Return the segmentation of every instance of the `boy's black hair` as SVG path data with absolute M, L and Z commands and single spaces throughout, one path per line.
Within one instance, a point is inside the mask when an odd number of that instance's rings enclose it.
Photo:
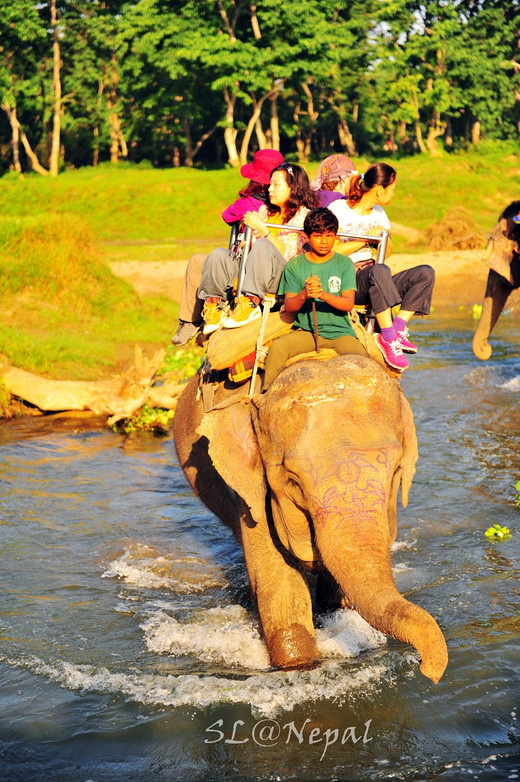
M 339 225 L 338 219 L 334 213 L 327 208 L 319 207 L 311 210 L 305 218 L 303 227 L 306 235 L 309 236 L 313 233 L 322 233 L 326 231 L 337 233 Z

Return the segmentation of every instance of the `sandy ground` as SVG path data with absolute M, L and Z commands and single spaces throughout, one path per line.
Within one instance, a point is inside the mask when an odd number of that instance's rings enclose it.
M 433 303 L 436 307 L 472 305 L 483 301 L 488 269 L 483 259 L 484 250 L 455 250 L 432 252 L 421 254 L 394 254 L 388 262 L 394 273 L 409 267 L 424 263 L 429 264 L 435 269 L 436 275 Z M 129 281 L 140 295 L 159 294 L 166 295 L 179 302 L 184 273 L 187 261 L 119 261 L 111 263 L 112 272 Z

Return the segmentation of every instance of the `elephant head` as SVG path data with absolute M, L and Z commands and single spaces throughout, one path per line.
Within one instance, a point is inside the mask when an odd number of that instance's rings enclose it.
M 197 432 L 208 443 L 208 454 L 220 478 L 235 491 L 241 538 L 251 584 L 256 597 L 264 636 L 273 666 L 291 668 L 312 666 L 320 659 L 315 639 L 310 592 L 304 573 L 310 568 L 323 569 L 351 605 L 376 629 L 416 647 L 421 657 L 420 671 L 437 683 L 447 664 L 446 644 L 439 626 L 427 612 L 403 598 L 394 584 L 391 568 L 390 547 L 396 535 L 396 509 L 399 486 L 403 505 L 406 505 L 417 458 L 417 446 L 412 413 L 398 382 L 372 359 L 362 356 L 342 356 L 326 361 L 300 361 L 284 370 L 266 394 L 255 397 L 252 405 L 233 405 L 205 414 Z
M 473 339 L 473 351 L 476 357 L 482 360 L 488 359 L 492 352 L 488 339 L 502 311 L 511 292 L 520 286 L 520 223 L 516 222 L 514 218 L 520 215 L 520 201 L 514 201 L 503 211 L 492 233 L 487 249 L 486 255 L 490 268 L 481 315 Z

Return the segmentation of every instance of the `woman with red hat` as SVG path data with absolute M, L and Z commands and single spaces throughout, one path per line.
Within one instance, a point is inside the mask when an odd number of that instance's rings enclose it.
M 236 222 L 241 222 L 246 213 L 258 211 L 267 199 L 267 193 L 270 182 L 270 175 L 272 170 L 283 163 L 283 155 L 278 151 L 271 149 L 264 149 L 256 152 L 251 163 L 247 163 L 241 167 L 240 172 L 243 177 L 250 180 L 247 186 L 238 192 L 239 198 L 222 212 L 222 218 L 230 225 Z M 200 283 L 203 264 L 207 257 L 213 258 L 231 254 L 228 248 L 217 248 L 208 256 L 200 252 L 192 255 L 188 262 L 179 307 L 179 326 L 172 339 L 172 343 L 177 346 L 185 344 L 197 333 L 202 322 L 201 315 L 204 302 L 196 295 Z

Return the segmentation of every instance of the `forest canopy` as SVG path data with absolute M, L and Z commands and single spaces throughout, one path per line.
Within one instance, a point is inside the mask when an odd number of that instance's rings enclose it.
M 255 149 L 271 146 L 303 163 L 335 151 L 358 155 L 429 153 L 433 155 L 490 140 L 518 141 L 520 134 L 520 0 L 264 0 L 137 0 L 3 0 L 0 34 L 0 175 L 10 170 L 56 175 L 61 169 L 124 159 L 158 166 L 242 164 Z

